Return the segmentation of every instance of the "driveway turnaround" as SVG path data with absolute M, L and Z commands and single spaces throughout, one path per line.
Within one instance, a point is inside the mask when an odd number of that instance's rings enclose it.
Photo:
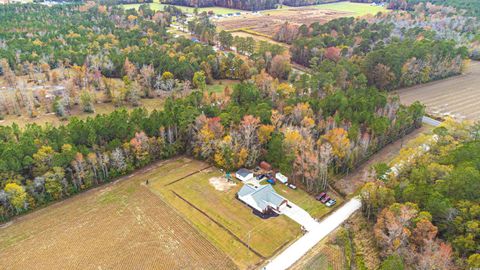
M 297 206 L 292 204 L 292 208 L 286 209 L 282 211 L 283 213 L 302 225 L 306 229 L 307 233 L 295 242 L 285 250 L 270 261 L 263 269 L 268 270 L 282 270 L 287 269 L 290 267 L 326 236 L 333 231 L 339 226 L 361 207 L 361 201 L 357 198 L 353 198 L 338 209 L 322 221 L 321 222 L 317 222 L 302 209 Z

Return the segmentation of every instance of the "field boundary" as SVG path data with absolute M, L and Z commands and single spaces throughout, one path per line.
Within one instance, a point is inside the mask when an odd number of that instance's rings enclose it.
M 211 217 L 206 213 L 190 202 L 177 193 L 175 191 L 171 190 L 172 193 L 190 206 L 198 211 L 206 217 L 217 225 L 224 230 L 236 240 L 243 245 L 252 252 L 263 260 L 267 259 L 266 258 L 266 257 L 261 254 L 257 251 L 251 247 L 236 235 L 231 231 L 220 223 Z M 289 242 L 285 243 L 288 244 L 288 243 Z
M 199 171 L 195 171 L 185 176 L 179 178 L 171 182 L 164 185 L 164 187 L 166 187 L 178 182 L 185 179 L 198 173 L 202 171 L 210 168 L 214 166 L 212 165 L 210 165 L 206 167 L 198 170 Z
M 226 30 L 227 32 L 232 33 L 237 32 L 241 32 L 257 36 L 264 37 L 269 39 L 273 39 L 273 36 L 272 36 L 265 34 L 252 30 L 250 30 L 254 27 L 242 27 L 244 28 L 239 28 L 228 30 Z
M 83 190 L 79 192 L 55 201 L 49 202 L 34 209 L 28 210 L 9 219 L 4 221 L 0 221 L 0 228 L 5 228 L 21 220 L 30 214 L 43 211 L 45 209 L 51 206 L 53 207 L 60 205 L 69 200 L 83 195 L 91 193 L 98 189 L 105 188 L 115 185 L 120 182 L 127 180 L 139 173 L 141 174 L 149 171 L 154 168 L 161 166 L 166 162 L 179 159 L 183 157 L 188 159 L 188 156 L 182 155 L 176 155 L 166 159 L 160 159 L 153 162 L 141 168 L 136 169 L 128 174 L 116 177 L 108 181 L 103 182 L 99 184 L 96 184 L 87 189 Z

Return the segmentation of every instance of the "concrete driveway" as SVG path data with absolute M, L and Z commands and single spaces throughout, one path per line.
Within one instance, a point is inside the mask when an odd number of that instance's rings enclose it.
M 361 207 L 361 201 L 357 198 L 353 198 L 320 222 L 316 222 L 309 214 L 299 207 L 292 204 L 292 208 L 287 208 L 282 211 L 283 213 L 305 227 L 308 232 L 285 250 L 270 261 L 263 269 L 268 270 L 282 270 L 287 269 L 290 267 L 303 256 L 320 241 L 339 226 Z
M 295 204 L 294 205 L 291 201 L 287 204 L 291 206 L 292 207 L 284 207 L 281 212 L 283 214 L 301 225 L 308 231 L 314 230 L 319 224 L 319 223 L 314 220 L 309 213 Z

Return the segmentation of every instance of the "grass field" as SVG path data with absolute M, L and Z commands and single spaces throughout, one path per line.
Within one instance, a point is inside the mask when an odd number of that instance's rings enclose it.
M 369 14 L 375 15 L 379 12 L 387 12 L 388 10 L 384 7 L 377 6 L 373 6 L 370 4 L 357 3 L 347 2 L 337 2 L 339 3 L 335 3 L 316 5 L 312 7 L 314 7 L 318 9 L 329 10 L 348 12 L 354 13 L 356 17 L 357 16 L 363 16 Z
M 163 172 L 175 171 L 174 177 L 188 172 L 188 170 L 177 170 L 181 162 L 170 160 L 156 164 L 114 183 L 92 190 L 21 217 L 0 227 L 0 269 L 166 269 L 236 269 L 235 265 L 227 256 L 204 237 L 170 206 L 153 193 L 142 183 L 149 174 L 159 175 Z M 195 165 L 190 165 L 189 169 L 194 169 Z M 195 163 L 200 167 L 205 164 Z
M 230 80 L 215 80 L 212 85 L 207 85 L 207 91 L 219 94 L 223 94 L 225 87 L 229 87 L 231 91 L 233 91 L 233 87 L 240 81 Z
M 231 13 L 244 12 L 241 10 L 234 9 L 219 7 L 207 7 L 203 8 L 198 8 L 199 13 L 212 11 L 215 14 L 219 14 L 223 15 Z M 153 1 L 155 2 L 149 4 L 151 9 L 156 11 L 157 10 L 164 10 L 164 7 L 169 5 L 160 3 L 157 1 Z M 193 14 L 194 12 L 194 8 L 190 7 L 175 5 L 173 5 L 180 9 L 185 13 L 189 14 Z M 122 7 L 126 9 L 130 9 L 133 8 L 138 9 L 138 7 L 142 4 L 123 4 Z
M 314 196 L 311 196 L 301 189 L 293 190 L 282 184 L 277 184 L 273 186 L 277 193 L 296 204 L 308 212 L 312 217 L 316 218 L 320 218 L 331 211 L 333 209 L 327 207 L 321 203 L 315 200 Z M 334 198 L 337 200 L 337 204 L 341 204 L 343 200 L 340 198 Z
M 185 178 L 172 184 L 173 181 L 200 169 L 208 167 L 206 163 L 185 159 L 178 163 L 175 169 L 161 174 L 152 175 L 150 187 L 184 216 L 208 239 L 224 252 L 242 269 L 251 268 L 275 254 L 275 252 L 296 238 L 300 233 L 300 225 L 284 216 L 263 219 L 253 214 L 251 209 L 236 199 L 235 195 L 241 187 L 240 183 L 225 191 L 218 191 L 209 181 L 212 177 L 221 177 L 223 173 L 212 167 Z

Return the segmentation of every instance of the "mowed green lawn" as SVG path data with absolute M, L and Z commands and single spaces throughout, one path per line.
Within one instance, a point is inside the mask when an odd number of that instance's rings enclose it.
M 215 14 L 219 14 L 223 15 L 231 13 L 244 12 L 241 10 L 234 9 L 219 7 L 207 7 L 203 8 L 198 8 L 198 12 L 200 13 L 205 11 L 206 12 L 213 11 L 214 13 Z M 155 2 L 149 4 L 152 10 L 156 11 L 157 10 L 164 10 L 164 7 L 168 6 L 167 4 L 163 4 L 158 2 L 159 1 L 153 1 Z M 185 13 L 193 14 L 194 12 L 194 8 L 185 6 L 173 5 L 180 9 Z M 130 9 L 133 8 L 138 9 L 138 7 L 142 4 L 123 4 L 122 7 L 126 9 Z
M 288 244 L 302 233 L 299 225 L 285 216 L 280 216 L 267 219 L 263 219 L 253 214 L 251 209 L 236 198 L 236 194 L 241 187 L 241 182 L 227 191 L 219 191 L 212 186 L 209 181 L 213 177 L 220 177 L 224 174 L 214 167 L 198 172 L 198 171 L 209 166 L 205 163 L 185 158 L 170 161 L 158 169 L 150 171 L 145 179 L 149 179 L 149 186 L 151 190 L 172 206 L 217 247 L 228 255 L 241 269 L 252 268 L 266 258 L 273 256 L 279 249 Z M 167 185 L 194 172 L 196 173 L 172 184 Z M 255 252 L 249 250 L 247 246 L 251 247 Z
M 312 196 L 307 193 L 301 189 L 293 190 L 289 188 L 283 184 L 278 183 L 273 186 L 277 193 L 299 206 L 305 210 L 313 217 L 318 219 L 330 212 L 333 208 L 326 207 L 325 205 L 318 201 Z M 343 200 L 340 198 L 334 198 L 337 200 L 337 204 L 340 204 Z
M 312 6 L 319 9 L 325 9 L 339 11 L 350 12 L 355 13 L 355 16 L 363 16 L 369 14 L 375 15 L 379 12 L 386 12 L 388 11 L 385 7 L 375 6 L 370 5 L 372 4 L 363 3 L 341 2 L 337 2 L 339 3 L 324 4 Z

